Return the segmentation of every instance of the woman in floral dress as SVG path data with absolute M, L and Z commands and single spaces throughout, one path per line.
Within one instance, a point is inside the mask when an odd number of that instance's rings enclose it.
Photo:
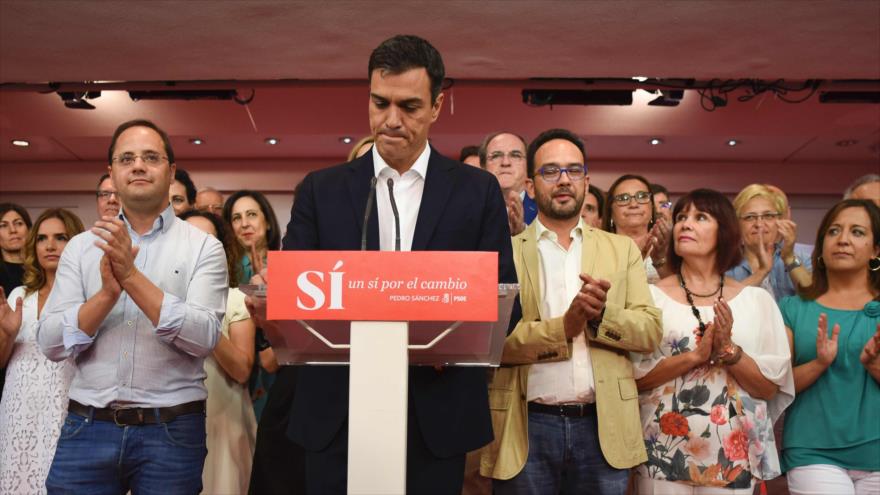
M 771 479 L 781 474 L 772 428 L 773 422 L 793 399 L 794 389 L 788 344 L 782 318 L 773 297 L 762 288 L 744 286 L 723 274 L 740 260 L 740 232 L 732 204 L 718 192 L 699 188 L 680 199 L 673 212 L 673 237 L 667 257 L 674 274 L 651 286 L 655 304 L 663 310 L 664 338 L 651 355 L 633 354 L 634 372 L 640 392 L 641 415 L 649 461 L 638 468 L 636 480 L 639 494 L 751 494 L 755 479 Z

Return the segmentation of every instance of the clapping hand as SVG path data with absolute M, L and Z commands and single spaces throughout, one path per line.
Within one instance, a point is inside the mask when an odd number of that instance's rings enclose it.
M 109 219 L 96 221 L 91 231 L 106 242 L 95 241 L 95 245 L 104 252 L 114 277 L 121 285 L 136 272 L 134 262 L 139 248 L 133 245 L 127 229 L 123 221 L 117 218 Z
M 21 326 L 22 318 L 22 307 L 23 303 L 22 298 L 16 298 L 14 311 L 10 306 L 7 301 L 6 295 L 2 287 L 0 287 L 0 329 L 7 338 L 14 340 L 18 333 Z
M 876 376 L 880 375 L 880 348 L 880 323 L 878 323 L 876 332 L 866 343 L 861 352 L 860 357 L 860 361 L 869 372 L 873 371 L 872 375 Z
M 692 351 L 697 358 L 697 365 L 701 365 L 711 360 L 713 347 L 715 326 L 715 322 L 710 322 L 707 326 L 705 331 L 699 339 L 699 341 L 696 346 Z
M 670 228 L 669 224 L 666 218 L 662 216 L 658 216 L 650 232 L 650 237 L 654 239 L 651 243 L 653 248 L 651 253 L 646 253 L 649 255 L 656 253 L 657 258 L 654 260 L 665 258 L 671 237 Z
M 785 259 L 794 256 L 794 247 L 797 236 L 797 227 L 796 223 L 790 220 L 781 219 L 777 220 L 778 232 L 782 239 L 783 243 L 781 255 Z
M 763 231 L 759 230 L 755 241 L 751 242 L 746 241 L 745 246 L 746 250 L 752 252 L 757 259 L 758 263 L 758 267 L 751 267 L 754 272 L 765 274 L 768 274 L 772 268 L 773 262 L 773 251 L 772 243 L 768 251 L 768 249 L 765 244 Z
M 569 308 L 564 316 L 564 323 L 565 333 L 568 338 L 573 338 L 582 332 L 587 322 L 599 319 L 604 311 L 607 294 L 611 286 L 609 280 L 595 279 L 583 272 L 580 277 L 583 282 L 581 289 L 572 301 Z
M 259 285 L 265 285 L 267 279 L 265 271 L 265 267 L 261 257 L 259 256 L 255 246 L 252 245 L 250 251 L 249 257 L 250 257 L 252 269 L 254 274 L 249 281 L 250 284 Z
M 519 194 L 512 190 L 508 195 L 506 199 L 509 227 L 511 236 L 517 235 L 525 229 L 524 214 L 524 207 Z
M 818 324 L 816 340 L 816 348 L 817 360 L 822 366 L 826 368 L 832 364 L 836 357 L 838 350 L 838 337 L 840 330 L 840 325 L 836 323 L 832 329 L 831 339 L 828 338 L 827 317 L 826 313 L 821 313 L 818 320 Z
M 714 302 L 713 307 L 715 315 L 714 321 L 710 324 L 714 326 L 714 336 L 712 340 L 713 354 L 717 356 L 725 354 L 730 349 L 733 320 L 732 311 L 727 303 L 723 298 L 719 298 Z

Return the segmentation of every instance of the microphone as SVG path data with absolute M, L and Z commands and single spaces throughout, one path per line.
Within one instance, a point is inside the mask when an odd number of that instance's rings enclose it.
M 395 222 L 395 251 L 401 251 L 400 221 L 398 211 L 393 192 L 393 188 L 394 182 L 392 178 L 388 178 L 387 182 L 389 193 L 390 201 Z
M 374 175 L 371 180 L 370 190 L 365 208 L 365 213 L 362 227 L 361 250 L 365 252 L 367 245 L 368 224 L 374 200 L 378 178 Z

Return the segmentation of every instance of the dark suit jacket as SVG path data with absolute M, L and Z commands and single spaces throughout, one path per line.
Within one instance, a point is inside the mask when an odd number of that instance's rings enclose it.
M 516 277 L 505 205 L 496 177 L 484 171 L 447 159 L 432 148 L 411 250 L 466 251 L 495 251 L 499 253 L 499 283 L 516 283 Z M 489 410 L 485 368 L 448 367 L 439 372 L 431 367 L 413 367 L 409 371 L 409 405 L 417 421 L 409 428 L 411 432 L 420 431 L 428 448 L 438 458 L 466 453 L 490 442 L 493 438 Z M 311 173 L 304 179 L 294 205 L 283 246 L 284 250 L 360 250 L 364 214 L 374 168 L 371 152 L 354 161 Z M 287 435 L 309 451 L 320 451 L 327 447 L 346 422 L 348 414 L 348 367 L 305 366 L 300 370 Z M 368 226 L 368 249 L 379 250 L 377 209 L 374 204 Z

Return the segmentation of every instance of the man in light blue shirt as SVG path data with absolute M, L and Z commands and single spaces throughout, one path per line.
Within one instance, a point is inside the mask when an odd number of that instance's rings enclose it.
M 102 217 L 91 230 L 72 238 L 59 264 L 55 286 L 46 303 L 36 335 L 41 349 L 50 360 L 74 359 L 77 371 L 70 389 L 70 403 L 47 482 L 48 492 L 143 493 L 199 493 L 205 454 L 205 414 L 204 357 L 210 354 L 218 339 L 228 286 L 225 254 L 219 241 L 176 218 L 167 198 L 175 170 L 174 156 L 167 135 L 152 122 L 140 120 L 123 123 L 114 134 L 108 155 L 110 175 L 123 207 L 119 217 Z

